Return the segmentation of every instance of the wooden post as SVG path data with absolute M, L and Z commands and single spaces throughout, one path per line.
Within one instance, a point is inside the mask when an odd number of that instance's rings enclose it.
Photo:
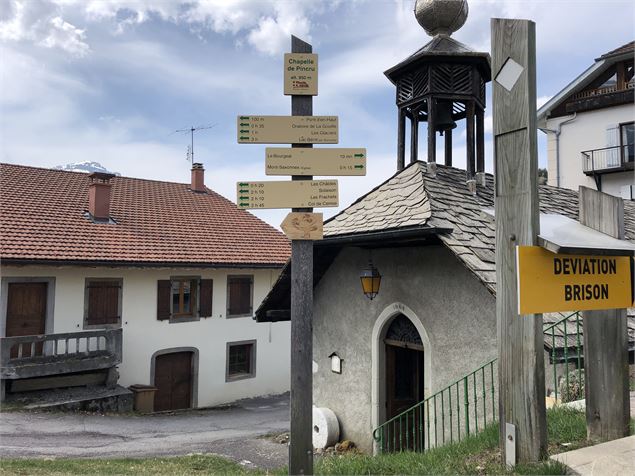
M 405 165 L 405 111 L 403 108 L 399 108 L 398 111 L 398 142 L 397 140 L 398 148 L 397 167 L 397 171 L 404 169 Z
M 414 109 L 412 110 L 411 125 L 411 143 L 410 160 L 410 164 L 418 160 L 418 141 L 419 119 L 419 111 Z
M 427 163 L 436 163 L 436 133 L 435 129 L 436 121 L 436 102 L 434 98 L 429 98 L 428 101 L 427 133 L 427 146 L 428 152 Z
M 484 111 L 481 107 L 477 107 L 476 114 L 476 173 L 485 173 L 485 163 L 484 140 Z
M 445 139 L 444 158 L 446 166 L 452 166 L 452 129 L 445 130 Z
M 628 338 L 626 309 L 612 309 L 614 310 L 583 311 L 586 417 L 588 439 L 597 442 L 621 438 L 629 435 L 629 419 L 630 413 L 628 371 Z M 581 186 L 579 192 L 579 219 L 582 224 L 618 239 L 624 239 L 624 205 L 622 199 Z
M 309 475 L 313 474 L 312 420 L 312 321 L 313 299 L 313 242 L 309 240 L 291 240 L 291 346 L 290 423 L 289 474 L 297 475 L 302 474 Z M 300 115 L 312 115 L 312 96 L 293 95 L 291 99 L 293 116 Z M 292 35 L 291 39 L 292 53 L 312 53 L 312 46 Z M 292 176 L 292 180 L 311 180 L 313 176 Z M 312 208 L 292 209 L 298 212 L 313 212 Z M 292 147 L 312 147 L 312 144 L 292 144 Z
M 467 179 L 470 180 L 474 179 L 475 171 L 475 151 L 474 147 L 475 137 L 475 105 L 473 100 L 468 100 L 466 107 L 466 145 Z
M 496 302 L 499 361 L 499 405 L 500 447 L 506 463 L 506 423 L 514 425 L 516 432 L 516 454 L 519 462 L 538 461 L 546 452 L 546 427 L 543 320 L 541 315 L 518 315 L 516 245 L 536 245 L 539 228 L 539 210 L 537 185 L 535 43 L 535 24 L 531 21 L 507 19 L 491 19 L 493 88 L 493 105 L 496 188 L 495 204 L 497 297 Z M 498 82 L 498 74 L 509 57 L 522 67 L 522 71 L 509 90 Z

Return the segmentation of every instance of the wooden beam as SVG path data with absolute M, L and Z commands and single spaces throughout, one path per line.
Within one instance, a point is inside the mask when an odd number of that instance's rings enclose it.
M 514 425 L 516 430 L 515 453 L 519 463 L 538 461 L 545 455 L 547 446 L 546 426 L 543 323 L 542 315 L 518 315 L 516 245 L 536 245 L 539 231 L 539 211 L 537 181 L 537 153 L 535 55 L 535 25 L 532 21 L 494 18 L 491 22 L 492 70 L 495 78 L 509 57 L 524 68 L 510 90 L 493 80 L 493 104 L 496 187 L 495 197 L 497 298 L 496 303 L 499 361 L 499 434 L 503 462 L 508 463 L 506 451 L 506 423 Z
M 419 110 L 413 110 L 411 120 L 411 143 L 410 160 L 410 164 L 418 160 L 418 141 L 419 119 Z
M 467 180 L 473 180 L 475 173 L 475 150 L 474 146 L 475 138 L 475 126 L 474 122 L 475 114 L 475 105 L 473 100 L 469 100 L 466 105 L 466 158 Z
M 476 173 L 485 173 L 485 164 L 484 137 L 484 110 L 478 106 L 476 109 Z
M 450 129 L 445 131 L 445 141 L 444 158 L 446 166 L 452 166 L 452 129 Z
M 397 171 L 402 170 L 405 166 L 405 108 L 398 108 L 398 142 Z
M 435 129 L 436 119 L 436 102 L 434 98 L 428 98 L 427 136 L 427 147 L 428 153 L 427 162 L 432 163 L 436 163 L 436 133 Z
M 583 311 L 584 341 L 585 385 L 587 433 L 588 439 L 594 442 L 606 441 L 621 438 L 629 435 L 630 402 L 629 396 L 628 343 L 626 309 L 613 309 L 615 310 Z M 581 186 L 579 192 L 579 219 L 582 224 L 619 239 L 624 239 L 624 204 L 622 199 Z
M 291 351 L 290 416 L 289 474 L 313 475 L 312 416 L 312 322 L 313 300 L 313 242 L 309 240 L 292 240 L 291 247 Z M 312 115 L 313 96 L 292 95 L 291 100 L 292 115 Z M 312 46 L 292 35 L 291 39 L 292 53 L 312 53 Z M 311 180 L 313 176 L 292 176 L 292 180 Z M 312 212 L 312 208 L 292 209 L 297 212 Z M 311 147 L 311 144 L 292 144 L 292 147 Z

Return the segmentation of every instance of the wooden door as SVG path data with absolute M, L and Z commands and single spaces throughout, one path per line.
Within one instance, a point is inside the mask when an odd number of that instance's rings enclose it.
M 155 396 L 155 401 L 154 410 L 158 411 L 182 409 L 191 407 L 192 385 L 192 352 L 176 352 L 157 356 L 155 362 L 155 376 L 154 385 L 157 389 Z
M 47 301 L 47 292 L 48 284 L 41 282 L 27 282 L 23 283 L 8 283 L 7 304 L 6 333 L 7 337 L 15 336 L 38 335 L 45 333 L 45 328 Z M 23 345 L 22 352 L 23 356 L 31 356 L 31 346 Z M 36 344 L 35 355 L 42 355 L 42 343 Z M 18 351 L 17 346 L 11 350 L 11 357 L 17 357 Z
M 424 373 L 423 351 L 387 344 L 386 345 L 386 420 L 393 418 L 423 400 L 424 396 Z M 396 434 L 404 433 L 403 445 L 393 449 L 396 451 L 418 447 L 423 437 L 420 421 L 423 416 L 417 410 L 403 417 L 392 425 L 391 431 Z M 408 443 L 406 448 L 405 432 L 409 434 Z

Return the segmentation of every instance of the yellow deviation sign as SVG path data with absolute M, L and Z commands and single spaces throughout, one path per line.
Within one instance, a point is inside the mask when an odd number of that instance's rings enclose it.
M 614 309 L 632 307 L 633 301 L 631 279 L 631 258 L 627 256 L 591 256 L 556 254 L 537 246 L 517 246 L 518 299 L 519 314 L 527 314 L 566 311 Z

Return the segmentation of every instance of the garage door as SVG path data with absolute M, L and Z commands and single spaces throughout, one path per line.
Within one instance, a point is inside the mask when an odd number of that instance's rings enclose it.
M 187 408 L 191 408 L 192 394 L 192 362 L 193 352 L 177 352 L 157 356 L 155 362 L 155 378 L 154 385 L 157 389 L 155 396 L 155 411 L 174 410 Z

